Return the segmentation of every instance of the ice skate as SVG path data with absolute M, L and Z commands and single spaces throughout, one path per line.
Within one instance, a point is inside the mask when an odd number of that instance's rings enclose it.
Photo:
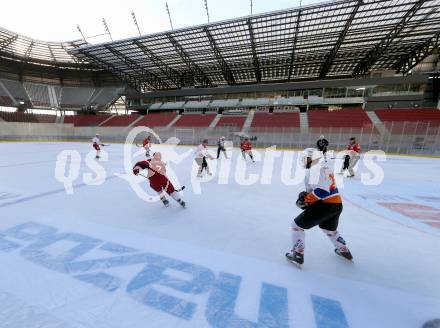
M 289 252 L 285 254 L 285 255 L 288 261 L 300 267 L 301 267 L 304 262 L 304 254 L 296 252 L 289 253 Z
M 340 256 L 350 261 L 354 260 L 353 259 L 353 257 L 348 248 L 342 248 L 340 249 L 335 249 L 335 253 Z
M 169 207 L 169 205 L 170 207 L 169 200 L 165 199 L 161 199 L 161 200 L 165 207 Z

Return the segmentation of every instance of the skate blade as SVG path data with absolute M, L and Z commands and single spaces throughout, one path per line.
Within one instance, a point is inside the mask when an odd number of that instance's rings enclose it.
M 337 256 L 345 260 L 346 261 L 353 263 L 354 263 L 354 260 L 352 259 L 348 259 L 345 257 L 336 253 Z
M 295 265 L 298 269 L 302 269 L 303 264 L 300 264 L 294 261 L 289 259 L 286 257 L 286 260 L 291 263 Z

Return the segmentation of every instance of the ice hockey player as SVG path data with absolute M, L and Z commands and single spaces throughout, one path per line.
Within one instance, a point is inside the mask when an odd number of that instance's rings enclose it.
M 143 161 L 137 162 L 133 168 L 133 174 L 138 175 L 141 170 L 147 169 L 148 171 L 147 178 L 149 179 L 150 187 L 158 193 L 163 204 L 167 207 L 169 206 L 169 202 L 164 193 L 166 193 L 179 203 L 182 207 L 186 207 L 186 203 L 181 199 L 180 195 L 166 175 L 166 164 L 162 161 L 162 157 L 160 152 L 155 152 L 151 159 Z
M 207 146 L 208 148 L 208 140 L 204 139 L 200 145 L 196 148 L 195 155 L 195 160 L 197 164 L 199 167 L 197 177 L 202 177 L 204 169 L 205 171 L 206 169 L 207 174 L 211 176 L 212 174 L 210 171 L 207 159 L 213 160 L 214 158 L 209 152 Z
M 340 174 L 344 174 L 345 170 L 348 170 L 349 174 L 348 177 L 353 177 L 355 176 L 354 169 L 355 165 L 356 165 L 360 158 L 360 150 L 361 152 L 360 146 L 356 141 L 356 137 L 351 137 L 349 143 L 347 147 L 347 153 L 344 158 L 344 163 L 341 171 Z
M 241 142 L 240 147 L 242 154 L 244 160 L 246 160 L 246 154 L 250 157 L 253 163 L 255 163 L 255 162 L 252 151 L 252 143 L 250 142 L 248 137 L 245 137 L 243 141 Z
M 221 151 L 224 155 L 226 159 L 228 159 L 227 154 L 225 147 L 225 137 L 223 136 L 218 140 L 217 144 L 218 146 L 217 155 L 217 159 L 221 158 L 220 157 L 220 156 Z
M 96 151 L 96 155 L 95 158 L 98 159 L 100 158 L 100 153 L 101 149 L 100 147 L 105 145 L 101 143 L 100 139 L 100 135 L 97 133 L 93 139 L 92 138 L 93 147 Z
M 339 194 L 332 171 L 325 161 L 320 168 L 319 183 L 313 187 L 313 191 L 308 193 L 304 191 L 299 194 L 298 199 L 296 203 L 299 208 L 303 209 L 303 212 L 295 218 L 291 225 L 293 246 L 291 251 L 285 255 L 288 260 L 299 265 L 304 264 L 305 234 L 305 230 L 312 228 L 318 225 L 334 245 L 336 254 L 343 257 L 348 260 L 352 260 L 353 258 L 344 240 L 337 230 L 339 221 L 339 217 L 343 209 L 342 200 Z
M 324 158 L 326 161 L 327 159 L 326 154 L 329 143 L 327 139 L 325 139 L 324 135 L 321 135 L 319 139 L 317 140 L 316 145 L 317 149 L 323 152 Z
M 142 147 L 145 149 L 146 153 L 146 157 L 149 158 L 150 158 L 151 142 L 151 136 L 148 136 L 144 139 Z

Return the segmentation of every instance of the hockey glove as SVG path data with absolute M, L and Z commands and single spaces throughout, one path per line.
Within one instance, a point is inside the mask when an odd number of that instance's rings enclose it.
M 138 175 L 140 171 L 139 168 L 134 168 L 133 170 L 133 174 L 136 175 Z
M 303 191 L 299 193 L 298 198 L 296 202 L 297 207 L 298 207 L 303 210 L 305 210 L 307 207 L 308 206 L 306 202 L 305 203 L 305 198 L 308 193 L 304 191 Z

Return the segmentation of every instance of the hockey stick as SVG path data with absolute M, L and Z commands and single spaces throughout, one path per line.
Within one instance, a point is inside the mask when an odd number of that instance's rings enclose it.
M 176 189 L 174 190 L 177 192 L 179 192 L 184 190 L 185 188 L 185 186 L 180 187 L 182 188 Z M 139 173 L 138 175 L 143 177 L 147 179 L 149 179 L 148 177 L 144 175 Z M 168 188 L 168 185 L 167 186 Z

